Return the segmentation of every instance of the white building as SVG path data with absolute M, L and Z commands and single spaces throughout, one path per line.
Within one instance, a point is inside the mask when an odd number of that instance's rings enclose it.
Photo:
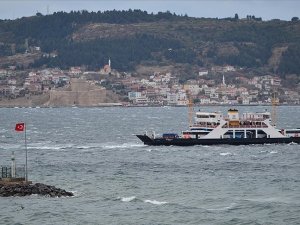
M 250 103 L 250 102 L 249 98 L 243 98 L 242 100 L 242 104 L 247 105 L 251 104 Z
M 177 99 L 177 94 L 175 93 L 167 93 L 167 101 L 168 105 L 177 105 L 178 97 Z
M 142 95 L 142 93 L 140 92 L 128 92 L 128 96 L 129 100 L 134 100 L 141 97 Z
M 202 70 L 200 71 L 199 71 L 198 75 L 201 76 L 209 75 L 208 74 L 208 70 Z
M 200 104 L 210 104 L 210 98 L 204 96 L 200 98 Z
M 141 97 L 136 97 L 133 101 L 133 103 L 140 105 L 144 105 L 148 104 L 149 100 L 146 96 L 139 96 Z

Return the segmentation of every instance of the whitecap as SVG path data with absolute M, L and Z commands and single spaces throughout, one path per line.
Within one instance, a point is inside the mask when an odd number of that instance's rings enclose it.
M 271 151 L 270 154 L 277 154 L 279 152 L 275 151 Z
M 81 195 L 80 194 L 78 191 L 70 191 L 73 195 L 73 197 L 77 197 Z
M 108 145 L 110 144 L 103 145 L 101 146 L 105 149 L 113 149 L 124 148 L 122 149 L 126 148 L 124 149 L 131 148 L 140 147 L 144 146 L 143 144 L 129 143 L 125 143 L 123 144 L 117 144 L 119 145 L 112 144 Z
M 222 156 L 232 155 L 232 153 L 228 152 L 224 152 L 226 153 L 220 153 L 221 157 Z
M 259 151 L 259 153 L 266 153 L 268 151 L 265 150 L 261 150 L 263 151 Z
M 122 197 L 119 199 L 123 202 L 130 202 L 134 200 L 135 198 L 136 200 L 136 196 L 130 196 L 128 197 Z
M 88 149 L 100 147 L 101 146 L 91 145 L 89 146 L 78 146 L 75 148 L 80 149 Z
M 27 149 L 31 149 L 46 150 L 50 149 L 53 150 L 60 150 L 72 148 L 74 146 L 73 144 L 59 145 L 46 145 L 42 143 L 38 144 L 35 144 L 27 147 L 29 148 Z
M 28 147 L 28 149 L 32 149 L 43 150 L 50 150 L 48 149 L 53 150 L 60 150 L 65 148 L 66 147 L 54 146 L 32 146 Z
M 157 205 L 163 205 L 169 203 L 165 201 L 160 201 L 162 202 L 155 200 L 146 200 L 143 202 L 152 204 Z

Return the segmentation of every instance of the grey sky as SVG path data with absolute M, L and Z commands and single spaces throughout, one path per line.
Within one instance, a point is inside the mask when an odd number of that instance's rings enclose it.
M 113 0 L 88 0 L 84 1 L 64 0 L 0 0 L 0 19 L 14 19 L 26 16 L 30 16 L 40 12 L 46 15 L 48 7 L 50 13 L 57 11 L 64 11 L 68 12 L 72 10 L 80 10 L 85 9 L 89 11 L 103 11 L 117 9 L 115 10 L 139 9 L 155 13 L 168 10 L 177 14 L 187 14 L 193 17 L 205 17 L 216 18 L 233 17 L 235 13 L 238 13 L 239 17 L 243 19 L 247 15 L 254 15 L 257 17 L 261 17 L 265 20 L 276 19 L 289 20 L 295 16 L 300 17 L 300 0 L 174 0 L 137 0 L 133 1 L 125 0 L 121 0 L 117 1 Z

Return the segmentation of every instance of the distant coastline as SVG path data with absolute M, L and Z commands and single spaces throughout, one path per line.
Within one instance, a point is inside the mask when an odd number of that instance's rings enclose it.
M 0 103 L 0 108 L 102 108 L 112 107 L 133 108 L 139 108 L 144 107 L 155 108 L 159 107 L 166 108 L 181 108 L 188 107 L 188 106 L 168 105 L 163 106 L 161 105 L 122 105 L 122 103 L 105 103 L 94 106 L 96 105 L 88 106 L 75 106 L 77 105 L 70 106 L 46 106 L 40 105 L 42 106 L 37 106 L 9 105 L 1 105 Z M 216 106 L 221 107 L 219 106 L 230 107 L 236 107 L 263 106 L 273 106 L 270 104 L 207 104 L 203 105 L 195 105 L 192 107 L 211 107 Z M 299 104 L 279 104 L 281 105 L 277 105 L 277 107 L 288 106 L 300 106 Z

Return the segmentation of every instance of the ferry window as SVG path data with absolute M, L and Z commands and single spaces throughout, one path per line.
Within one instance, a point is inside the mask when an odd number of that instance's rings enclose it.
M 292 134 L 296 133 L 300 133 L 300 130 L 295 130 L 291 131 L 286 131 L 286 133 L 294 133 Z
M 217 116 L 213 115 L 210 115 L 210 118 L 215 118 Z
M 267 134 L 262 130 L 258 130 L 257 133 L 258 134 Z
M 209 116 L 207 115 L 197 115 L 197 118 L 209 118 Z
M 232 130 L 228 130 L 225 134 L 233 134 L 233 131 Z

